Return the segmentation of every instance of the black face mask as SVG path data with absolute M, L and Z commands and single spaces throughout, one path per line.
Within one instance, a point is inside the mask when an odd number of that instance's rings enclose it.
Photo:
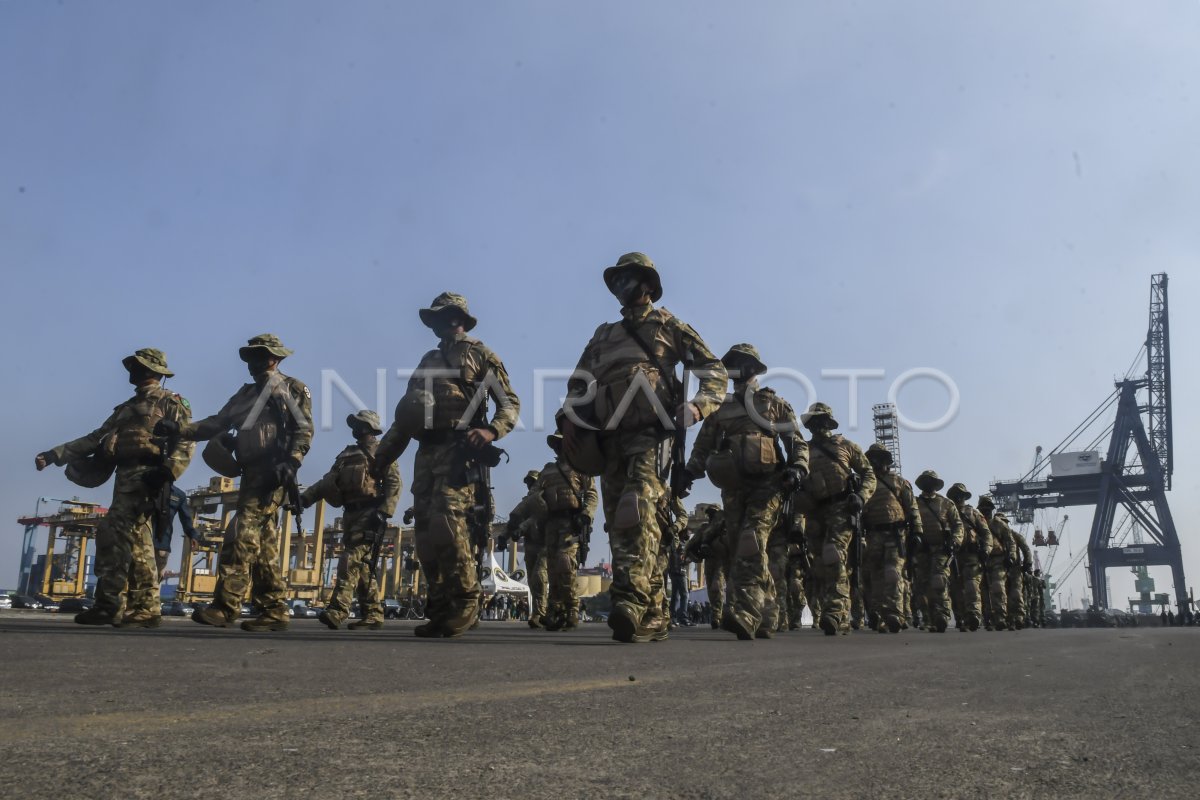
M 645 292 L 641 279 L 633 273 L 616 276 L 610 289 L 623 306 L 628 306 L 641 297 Z

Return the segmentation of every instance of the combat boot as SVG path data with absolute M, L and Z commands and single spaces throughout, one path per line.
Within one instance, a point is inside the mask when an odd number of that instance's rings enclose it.
M 116 624 L 113 616 L 97 608 L 92 608 L 75 615 L 74 620 L 75 624 L 88 625 L 111 625 Z
M 327 609 L 321 612 L 318 616 L 318 621 L 332 630 L 338 630 L 340 627 L 340 619 Z
M 415 636 L 422 638 L 443 638 L 444 632 L 439 622 L 431 620 L 415 627 L 413 631 Z
M 367 619 L 365 620 L 358 620 L 347 625 L 348 630 L 379 630 L 383 628 L 384 624 L 382 620 L 374 619 Z
M 745 627 L 741 624 L 736 615 L 732 613 L 728 613 L 724 617 L 721 624 L 722 629 L 735 634 L 738 640 L 743 641 L 752 641 L 756 636 Z
M 931 623 L 929 628 L 930 632 L 943 633 L 948 629 L 948 621 L 940 618 Z
M 967 629 L 972 632 L 974 632 L 978 630 L 980 626 L 980 622 L 979 618 L 975 616 L 970 616 L 967 621 Z
M 539 616 L 531 616 L 526 624 L 532 629 L 544 629 L 544 624 L 543 617 Z
M 543 619 L 543 626 L 546 631 L 558 631 L 562 630 L 565 623 L 565 617 L 557 612 L 548 616 Z
M 283 631 L 288 630 L 289 624 L 288 619 L 277 619 L 272 617 L 260 616 L 256 618 L 244 620 L 240 626 L 242 630 L 252 632 Z
M 615 641 L 625 643 L 646 642 L 648 638 L 638 638 L 638 622 L 634 620 L 620 607 L 614 607 L 608 618 L 608 625 L 613 632 L 612 637 Z
M 160 615 L 156 615 L 146 611 L 140 611 L 127 614 L 119 621 L 114 620 L 113 626 L 119 628 L 156 628 L 160 626 L 162 619 Z
M 885 617 L 884 622 L 888 631 L 894 634 L 899 633 L 903 626 L 901 618 L 895 615 L 890 614 Z
M 826 636 L 833 636 L 837 635 L 839 626 L 838 621 L 833 617 L 826 615 L 822 615 L 819 622 L 819 626 Z
M 667 618 L 660 616 L 646 618 L 639 627 L 639 633 L 645 636 L 647 641 L 663 641 L 669 638 L 669 624 Z
M 578 615 L 575 611 L 567 615 L 560 629 L 565 632 L 578 629 L 579 623 Z
M 194 611 L 191 618 L 193 622 L 200 624 L 218 627 L 228 627 L 230 623 L 229 617 L 223 612 L 210 605 L 204 608 Z
M 760 627 L 755 633 L 754 639 L 773 639 L 774 633 L 769 627 Z

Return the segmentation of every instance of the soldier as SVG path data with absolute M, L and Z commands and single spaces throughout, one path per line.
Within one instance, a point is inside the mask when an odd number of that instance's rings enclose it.
M 849 550 L 855 535 L 854 521 L 876 488 L 876 476 L 859 445 L 832 432 L 839 426 L 829 406 L 820 402 L 812 404 L 801 420 L 813 436 L 809 444 L 810 473 L 799 494 L 800 506 L 805 514 L 808 549 L 814 559 L 813 573 L 821 590 L 819 627 L 829 636 L 850 631 Z
M 1023 535 L 1016 530 L 1010 528 L 1013 542 L 1017 553 L 1007 575 L 1008 611 L 1011 627 L 1020 630 L 1028 625 L 1027 608 L 1025 597 L 1025 577 L 1032 574 L 1032 553 Z M 1007 526 L 1008 520 L 1004 514 L 997 515 Z
M 978 510 L 966 502 L 972 496 L 963 483 L 954 483 L 946 494 L 956 507 L 963 526 L 964 534 L 962 546 L 957 556 L 958 572 L 958 581 L 953 590 L 958 597 L 956 615 L 960 630 L 975 632 L 983 621 L 981 581 L 984 565 L 991 550 L 991 532 L 987 521 Z
M 545 552 L 544 513 L 539 513 L 538 505 L 540 501 L 536 486 L 541 473 L 537 470 L 530 470 L 523 479 L 528 492 L 509 515 L 506 531 L 497 541 L 496 550 L 506 551 L 510 541 L 525 541 L 523 550 L 526 576 L 532 599 L 532 604 L 528 621 L 529 628 L 544 629 L 547 614 L 549 575 Z
M 163 351 L 144 347 L 121 361 L 136 392 L 133 397 L 117 406 L 101 426 L 89 434 L 38 454 L 34 462 L 39 472 L 48 465 L 67 466 L 67 478 L 88 487 L 100 486 L 115 469 L 116 475 L 111 506 L 97 527 L 96 542 L 94 606 L 74 617 L 77 624 L 151 628 L 161 625 L 159 578 L 152 539 L 155 517 L 161 518 L 164 487 L 181 476 L 189 464 L 195 446 L 181 441 L 157 440 L 152 435 L 157 421 L 167 419 L 178 425 L 190 420 L 190 407 L 184 398 L 161 387 L 161 379 L 171 377 Z M 122 594 L 127 592 L 124 615 L 118 618 L 122 603 Z
M 556 459 L 543 467 L 535 489 L 540 497 L 546 513 L 544 525 L 549 578 L 549 617 L 545 626 L 547 630 L 575 630 L 579 623 L 579 603 L 575 582 L 579 564 L 580 547 L 589 537 L 598 501 L 594 478 L 580 474 L 561 456 L 562 434 L 554 433 L 547 437 L 547 443 L 555 453 Z
M 713 629 L 720 629 L 724 613 L 729 556 L 724 513 L 718 504 L 701 503 L 697 505 L 688 523 L 694 529 L 685 549 L 685 557 L 691 562 L 702 562 L 710 610 L 710 624 Z
M 613 560 L 612 611 L 607 621 L 617 642 L 661 640 L 667 638 L 668 629 L 651 587 L 662 537 L 658 516 L 668 489 L 663 480 L 669 469 L 672 439 L 721 405 L 727 376 L 722 365 L 692 328 L 666 310 L 652 306 L 663 295 L 660 278 L 651 259 L 642 253 L 628 253 L 603 273 L 606 285 L 622 304 L 622 321 L 600 325 L 585 348 L 568 388 L 569 396 L 561 417 L 565 455 L 586 474 L 599 474 Z M 701 386 L 690 402 L 685 400 L 685 387 L 673 370 L 679 364 L 696 372 Z
M 286 590 L 279 562 L 279 532 L 275 517 L 289 486 L 295 487 L 296 473 L 311 444 L 313 432 L 310 391 L 301 381 L 278 372 L 278 363 L 293 353 L 272 333 L 253 337 L 238 351 L 254 381 L 242 386 L 218 413 L 201 421 L 177 426 L 161 420 L 155 430 L 168 436 L 175 431 L 188 441 L 206 441 L 218 436 L 223 444 L 235 429 L 234 449 L 241 474 L 234 531 L 223 543 L 219 561 L 219 576 L 212 604 L 192 614 L 194 623 L 226 627 L 240 614 L 241 604 L 249 589 L 251 601 L 262 610 L 258 619 L 244 621 L 240 627 L 249 631 L 282 631 L 288 628 L 288 611 L 285 601 Z
M 642 621 L 645 628 L 656 630 L 662 627 L 670 628 L 674 618 L 671 609 L 672 598 L 668 597 L 666 586 L 673 555 L 680 548 L 681 542 L 686 540 L 688 515 L 681 498 L 668 493 L 658 507 L 658 524 L 663 537 L 660 544 L 650 581 L 652 599 L 649 611 Z
M 979 500 L 978 509 L 988 522 L 991 535 L 991 550 L 987 562 L 988 606 L 989 614 L 986 624 L 987 630 L 1004 631 L 1008 626 L 1007 577 L 1016 549 L 1011 530 L 1003 520 L 1002 515 L 996 515 L 994 500 L 989 496 L 984 494 Z
M 371 470 L 382 429 L 379 415 L 372 411 L 362 410 L 345 418 L 355 440 L 338 455 L 330 471 L 301 494 L 301 503 L 305 509 L 320 500 L 344 508 L 341 558 L 338 564 L 337 578 L 329 605 L 319 616 L 319 621 L 335 631 L 349 615 L 351 598 L 357 596 L 361 619 L 349 624 L 348 629 L 382 629 L 384 613 L 378 570 L 379 550 L 390 518 L 395 512 L 402 485 L 398 467 L 394 463 L 388 468 L 382 481 L 375 478 Z
M 1044 605 L 1045 583 L 1040 569 L 1035 569 L 1030 579 L 1029 616 L 1031 627 L 1040 628 L 1045 628 L 1045 609 Z
M 807 604 L 806 585 L 807 575 L 810 569 L 811 558 L 806 545 L 803 516 L 797 513 L 797 522 L 793 524 L 793 536 L 796 540 L 788 543 L 788 559 L 785 579 L 788 602 L 788 611 L 787 624 L 788 630 L 796 630 L 801 627 L 803 612 Z
M 395 461 L 413 436 L 420 442 L 414 464 L 413 492 L 417 556 L 427 580 L 429 621 L 413 629 L 416 636 L 428 638 L 460 636 L 477 623 L 482 593 L 474 557 L 468 516 L 492 518 L 485 470 L 498 463 L 500 451 L 492 444 L 512 430 L 518 420 L 519 403 L 501 359 L 478 339 L 466 335 L 477 325 L 463 296 L 444 292 L 419 313 L 422 322 L 433 331 L 440 343 L 422 358 L 397 409 L 396 418 L 377 451 L 376 471 Z M 421 406 L 426 414 L 418 431 L 413 429 L 406 407 Z M 490 395 L 496 406 L 490 422 L 487 418 L 487 399 Z
M 917 553 L 916 590 L 925 600 L 924 607 L 928 612 L 927 629 L 933 632 L 944 633 L 948 626 L 951 612 L 948 591 L 951 560 L 962 545 L 963 535 L 962 521 L 953 503 L 938 493 L 945 483 L 933 470 L 926 470 L 916 479 L 916 487 L 922 491 L 917 501 L 922 520 L 922 544 Z
M 922 533 L 922 522 L 911 484 L 901 476 L 890 472 L 894 457 L 888 448 L 876 442 L 865 452 L 877 480 L 876 490 L 867 502 L 863 512 L 866 531 L 866 568 L 871 588 L 870 605 L 877 613 L 878 619 L 872 620 L 874 629 L 880 632 L 898 633 L 903 627 L 901 584 L 905 562 L 918 546 Z
M 733 382 L 733 389 L 716 412 L 704 421 L 687 464 L 687 484 L 706 474 L 721 491 L 732 552 L 729 578 L 731 603 L 723 615 L 723 627 L 741 640 L 771 639 L 776 622 L 773 602 L 768 606 L 772 593 L 771 575 L 767 561 L 767 543 L 779 520 L 785 488 L 790 491 L 798 487 L 808 475 L 808 446 L 801 435 L 793 408 L 771 389 L 758 386 L 757 377 L 768 370 L 754 347 L 745 343 L 732 346 L 721 360 Z

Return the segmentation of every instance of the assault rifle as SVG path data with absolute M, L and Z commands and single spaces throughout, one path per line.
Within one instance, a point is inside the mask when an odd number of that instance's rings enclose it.
M 862 514 L 863 509 L 859 508 L 851 514 L 852 537 L 849 556 L 850 565 L 853 570 L 853 586 L 856 591 L 861 603 L 865 606 L 866 599 L 863 595 L 863 582 L 862 573 L 865 566 L 865 539 Z M 861 477 L 856 473 L 851 473 L 847 481 L 847 488 L 850 494 L 858 493 L 862 489 Z

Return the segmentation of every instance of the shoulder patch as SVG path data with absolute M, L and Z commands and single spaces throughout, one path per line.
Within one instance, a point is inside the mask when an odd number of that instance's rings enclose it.
M 192 410 L 189 402 L 186 398 L 181 395 L 177 393 L 173 395 L 174 399 L 180 403 L 185 409 Z

